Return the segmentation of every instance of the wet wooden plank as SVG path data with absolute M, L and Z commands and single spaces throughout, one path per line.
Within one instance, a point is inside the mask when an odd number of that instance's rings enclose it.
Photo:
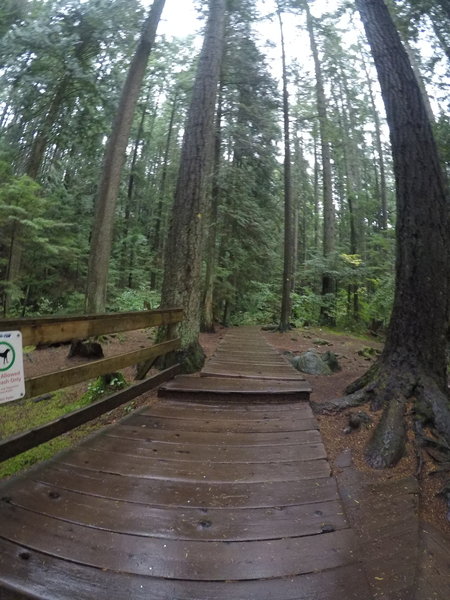
M 191 392 L 200 394 L 204 393 L 223 394 L 244 394 L 249 396 L 282 395 L 284 396 L 291 395 L 300 397 L 303 394 L 308 394 L 312 391 L 310 385 L 304 381 L 285 381 L 267 380 L 263 381 L 232 378 L 206 377 L 195 377 L 187 375 L 180 375 L 170 382 L 161 386 L 159 393 L 161 396 L 175 392 Z
M 241 355 L 237 355 L 231 352 L 222 353 L 211 356 L 206 363 L 206 365 L 215 363 L 226 364 L 231 364 L 239 366 L 243 364 L 248 365 L 264 365 L 277 367 L 290 368 L 295 370 L 289 362 L 284 358 L 282 356 L 271 353 L 256 355 L 250 355 L 247 353 Z
M 208 446 L 204 444 L 187 444 L 177 443 L 169 444 L 152 440 L 134 439 L 119 439 L 113 436 L 103 435 L 89 442 L 86 447 L 96 450 L 130 456 L 137 456 L 179 461 L 201 461 L 230 463 L 241 462 L 249 463 L 288 462 L 298 460 L 313 460 L 326 458 L 326 452 L 323 443 L 313 443 L 271 446 Z
M 172 414 L 178 412 L 185 415 L 190 419 L 194 415 L 206 415 L 221 418 L 225 417 L 234 418 L 263 418 L 268 415 L 274 418 L 279 418 L 282 416 L 291 416 L 296 418 L 311 408 L 308 403 L 289 402 L 281 403 L 268 403 L 234 404 L 218 402 L 214 404 L 210 404 L 190 402 L 187 404 L 181 399 L 176 398 L 172 399 L 168 396 L 160 400 L 156 403 L 149 407 L 154 415 Z
M 219 353 L 214 353 L 208 361 L 208 365 L 211 362 L 219 362 L 223 364 L 234 363 L 241 364 L 245 359 L 245 364 L 253 364 L 272 365 L 289 366 L 289 362 L 280 355 L 276 355 L 272 352 L 262 353 L 257 355 L 245 353 L 240 355 L 230 352 L 221 352 Z
M 33 480 L 65 490 L 76 491 L 85 494 L 144 504 L 184 507 L 215 508 L 225 507 L 250 508 L 299 505 L 334 500 L 338 498 L 336 483 L 332 477 L 326 477 L 307 480 L 306 486 L 304 480 L 296 479 L 283 482 L 282 487 L 278 481 L 220 483 L 207 481 L 198 482 L 149 479 L 132 476 L 126 477 L 112 473 L 101 473 L 80 467 L 71 466 L 69 470 L 65 465 L 57 464 L 45 468 L 32 475 Z M 13 493 L 8 485 L 1 494 L 7 496 Z
M 278 577 L 301 574 L 355 563 L 354 551 L 355 543 L 351 530 L 346 529 L 321 535 L 260 541 L 234 542 L 209 542 L 176 540 L 127 535 L 85 527 L 40 515 L 38 520 L 35 513 L 8 504 L 1 507 L 2 527 L 0 534 L 2 538 L 57 557 L 98 568 L 166 578 L 217 581 Z
M 335 501 L 282 507 L 239 509 L 227 508 L 185 508 L 181 510 L 171 507 L 157 507 L 86 495 L 32 482 L 26 482 L 17 486 L 8 498 L 9 504 L 29 510 L 39 514 L 98 529 L 148 537 L 187 540 L 224 541 L 267 540 L 288 537 L 298 537 L 320 534 L 326 529 L 340 530 L 348 527 L 341 504 Z
M 22 600 L 27 595 L 48 600 L 74 600 L 73 590 L 76 590 L 76 600 L 120 600 L 124 598 L 135 600 L 206 600 L 311 600 L 366 600 L 370 598 L 365 577 L 357 565 L 349 565 L 316 573 L 266 580 L 213 582 L 205 581 L 173 580 L 106 570 L 102 570 L 70 562 L 0 539 L 0 579 L 6 587 L 0 587 L 2 600 Z
M 250 365 L 246 363 L 236 363 L 224 364 L 217 361 L 210 361 L 201 371 L 201 377 L 227 377 L 246 378 L 260 380 L 303 381 L 304 377 L 297 371 L 288 365 L 272 367 L 257 365 Z
M 223 409 L 204 405 L 193 407 L 182 402 L 177 402 L 170 404 L 160 400 L 159 402 L 151 406 L 144 408 L 138 412 L 148 416 L 182 418 L 186 420 L 204 418 L 217 420 L 219 419 L 247 421 L 262 420 L 277 420 L 286 419 L 295 420 L 314 417 L 311 407 L 306 403 L 294 403 L 283 412 L 279 410 L 272 410 L 271 405 L 266 406 L 261 409 L 260 405 L 253 406 L 251 410 L 240 410 L 239 407 L 235 410 Z
M 178 431 L 160 430 L 149 427 L 145 423 L 137 426 L 127 425 L 127 420 L 117 426 L 108 430 L 107 434 L 118 438 L 143 439 L 150 441 L 157 441 L 167 444 L 177 443 L 188 444 L 204 444 L 209 446 L 224 447 L 232 446 L 247 447 L 274 446 L 309 443 L 316 443 L 321 440 L 318 430 L 308 429 L 304 431 L 251 433 L 247 432 L 238 432 L 228 431 L 219 436 L 214 432 Z
M 229 432 L 252 433 L 301 431 L 318 428 L 317 422 L 315 418 L 290 419 L 275 419 L 271 420 L 263 419 L 247 420 L 243 421 L 236 419 L 208 419 L 202 418 L 185 420 L 168 417 L 153 417 L 140 413 L 130 417 L 127 421 L 127 425 L 138 427 L 145 427 L 151 429 L 208 432 L 224 433 Z
M 182 481 L 201 481 L 230 483 L 238 481 L 245 482 L 284 481 L 315 479 L 330 476 L 330 469 L 327 461 L 322 459 L 306 461 L 296 461 L 276 463 L 237 463 L 229 464 L 225 463 L 191 462 L 186 461 L 180 464 L 160 459 L 134 456 L 130 461 L 130 457 L 99 451 L 95 451 L 81 446 L 78 450 L 68 453 L 61 458 L 61 463 L 70 466 L 74 466 L 92 470 L 102 473 L 115 473 L 125 477 L 134 476 L 152 479 L 168 479 Z
M 308 406 L 308 403 L 300 403 L 288 397 L 285 401 L 280 401 L 274 402 L 270 400 L 266 402 L 262 401 L 245 403 L 230 403 L 227 397 L 216 396 L 214 401 L 205 405 L 200 396 L 198 400 L 191 399 L 187 405 L 184 399 L 185 395 L 171 397 L 169 393 L 162 398 L 153 406 L 172 407 L 181 406 L 186 408 L 187 414 L 200 410 L 208 410 L 210 414 L 220 413 L 241 414 L 249 414 L 261 412 L 269 410 L 273 414 L 281 412 L 288 414 L 298 414 L 295 412 L 304 410 L 304 406 Z

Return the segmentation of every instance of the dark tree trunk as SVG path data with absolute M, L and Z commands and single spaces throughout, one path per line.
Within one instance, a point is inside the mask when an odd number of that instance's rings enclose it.
M 314 183 L 313 187 L 314 191 L 314 249 L 317 253 L 319 250 L 319 189 L 320 169 L 318 151 L 318 141 L 317 128 L 315 125 L 313 129 L 314 143 Z
M 134 199 L 134 195 L 136 179 L 136 167 L 139 147 L 141 143 L 144 129 L 144 123 L 146 116 L 146 109 L 148 101 L 148 95 L 146 100 L 139 123 L 133 150 L 127 189 L 127 194 L 124 219 L 123 244 L 121 252 L 120 271 L 121 285 L 131 287 L 132 281 L 132 266 L 133 244 L 130 245 L 128 237 L 130 233 L 132 207 Z
M 294 215 L 292 199 L 291 170 L 290 130 L 289 115 L 289 103 L 285 48 L 283 26 L 280 9 L 278 5 L 278 15 L 281 39 L 282 61 L 283 101 L 284 143 L 284 260 L 282 290 L 282 299 L 279 329 L 281 332 L 289 330 L 291 327 L 290 323 L 292 308 L 292 302 L 291 295 L 293 286 L 294 270 L 295 237 L 294 224 Z
M 105 311 L 109 264 L 111 253 L 116 202 L 118 194 L 121 174 L 136 104 L 139 96 L 140 89 L 155 38 L 162 11 L 166 0 L 155 0 L 145 23 L 142 35 L 128 71 L 127 78 L 123 87 L 116 116 L 106 148 L 100 185 L 96 204 L 89 259 L 86 296 L 86 311 L 90 313 L 96 313 Z
M 156 214 L 155 227 L 151 244 L 152 260 L 153 261 L 150 279 L 150 286 L 152 290 L 156 288 L 157 275 L 161 267 L 162 259 L 162 245 L 161 241 L 162 237 L 163 207 L 166 194 L 168 167 L 173 134 L 174 124 L 176 113 L 178 106 L 178 92 L 176 89 L 172 104 L 164 153 L 158 196 L 158 202 L 156 210 Z
M 323 207 L 323 254 L 325 259 L 329 259 L 335 249 L 335 210 L 333 200 L 332 181 L 331 155 L 329 138 L 327 108 L 323 77 L 315 35 L 313 18 L 306 1 L 305 6 L 307 18 L 307 25 L 315 69 L 317 105 L 321 143 L 322 163 Z M 334 278 L 330 273 L 324 272 L 322 279 L 322 295 L 325 299 L 325 303 L 321 308 L 321 314 L 320 319 L 322 324 L 331 326 L 335 325 L 334 311 L 330 303 L 336 291 L 336 283 Z
M 349 387 L 348 391 L 351 395 L 333 403 L 340 407 L 370 400 L 373 409 L 384 408 L 383 416 L 366 450 L 366 459 L 371 466 L 381 468 L 394 465 L 403 455 L 406 437 L 404 414 L 407 401 L 412 398 L 434 416 L 434 425 L 446 442 L 450 444 L 450 408 L 447 389 L 446 332 L 448 321 L 449 275 L 449 198 L 435 143 L 420 89 L 391 17 L 383 0 L 356 0 L 360 12 L 377 69 L 389 124 L 395 173 L 397 198 L 396 263 L 396 282 L 394 304 L 384 350 L 379 360 L 366 375 Z
M 376 106 L 370 74 L 366 64 L 364 54 L 362 54 L 362 60 L 365 73 L 367 78 L 369 95 L 372 114 L 375 130 L 375 145 L 378 156 L 379 170 L 379 198 L 380 202 L 379 225 L 380 230 L 386 231 L 388 226 L 387 193 L 386 176 L 386 172 L 383 147 L 382 142 L 380 117 Z
M 161 307 L 181 306 L 184 310 L 184 320 L 178 328 L 182 343 L 184 370 L 197 370 L 203 362 L 204 356 L 198 341 L 200 325 L 201 272 L 202 235 L 206 193 L 212 169 L 213 158 L 215 109 L 223 48 L 226 0 L 209 0 L 209 14 L 202 51 L 200 57 L 182 145 L 180 165 L 172 212 L 172 217 L 166 245 L 165 262 Z M 175 328 L 170 326 L 168 331 L 161 332 L 160 336 L 173 335 Z
M 217 240 L 220 193 L 219 176 L 221 159 L 222 137 L 221 133 L 222 119 L 222 94 L 219 92 L 216 125 L 214 156 L 213 182 L 211 193 L 211 204 L 209 225 L 206 249 L 206 263 L 205 286 L 203 300 L 202 323 L 202 331 L 212 333 L 215 331 L 214 322 L 214 288 L 217 257 Z

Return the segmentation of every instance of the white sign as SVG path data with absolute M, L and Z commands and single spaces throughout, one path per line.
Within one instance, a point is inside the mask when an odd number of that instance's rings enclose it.
M 20 331 L 10 331 L 6 332 L 0 332 L 0 404 L 16 400 L 22 398 L 25 394 L 25 382 L 23 364 L 22 335 Z

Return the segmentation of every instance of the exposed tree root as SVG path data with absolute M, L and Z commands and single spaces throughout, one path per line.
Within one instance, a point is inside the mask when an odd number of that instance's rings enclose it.
M 360 378 L 347 388 L 347 395 L 321 404 L 314 403 L 313 410 L 319 413 L 334 413 L 369 402 L 372 411 L 383 409 L 383 414 L 365 450 L 365 458 L 368 464 L 374 468 L 385 468 L 395 466 L 404 454 L 407 436 L 406 405 L 408 400 L 415 397 L 416 405 L 415 418 L 422 422 L 416 429 L 416 435 L 422 435 L 421 443 L 424 439 L 422 434 L 425 414 L 426 425 L 441 435 L 442 443 L 450 447 L 450 403 L 448 397 L 431 378 L 420 374 L 416 369 L 387 365 L 379 361 L 374 365 Z
M 383 412 L 381 419 L 367 445 L 365 451 L 365 458 L 368 464 L 374 468 L 384 468 L 392 466 L 398 463 L 405 453 L 407 435 L 406 437 L 405 409 L 406 399 L 403 395 L 397 395 L 387 404 Z

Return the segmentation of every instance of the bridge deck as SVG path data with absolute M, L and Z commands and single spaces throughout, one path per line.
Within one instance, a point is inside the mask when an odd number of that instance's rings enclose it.
M 371 595 L 359 558 L 356 538 L 346 519 L 315 420 L 308 403 L 309 387 L 299 374 L 253 330 L 227 335 L 201 376 L 181 376 L 164 386 L 159 400 L 40 467 L 3 485 L 0 494 L 0 599 L 5 600 L 28 597 L 61 600 L 160 600 L 367 600 Z

